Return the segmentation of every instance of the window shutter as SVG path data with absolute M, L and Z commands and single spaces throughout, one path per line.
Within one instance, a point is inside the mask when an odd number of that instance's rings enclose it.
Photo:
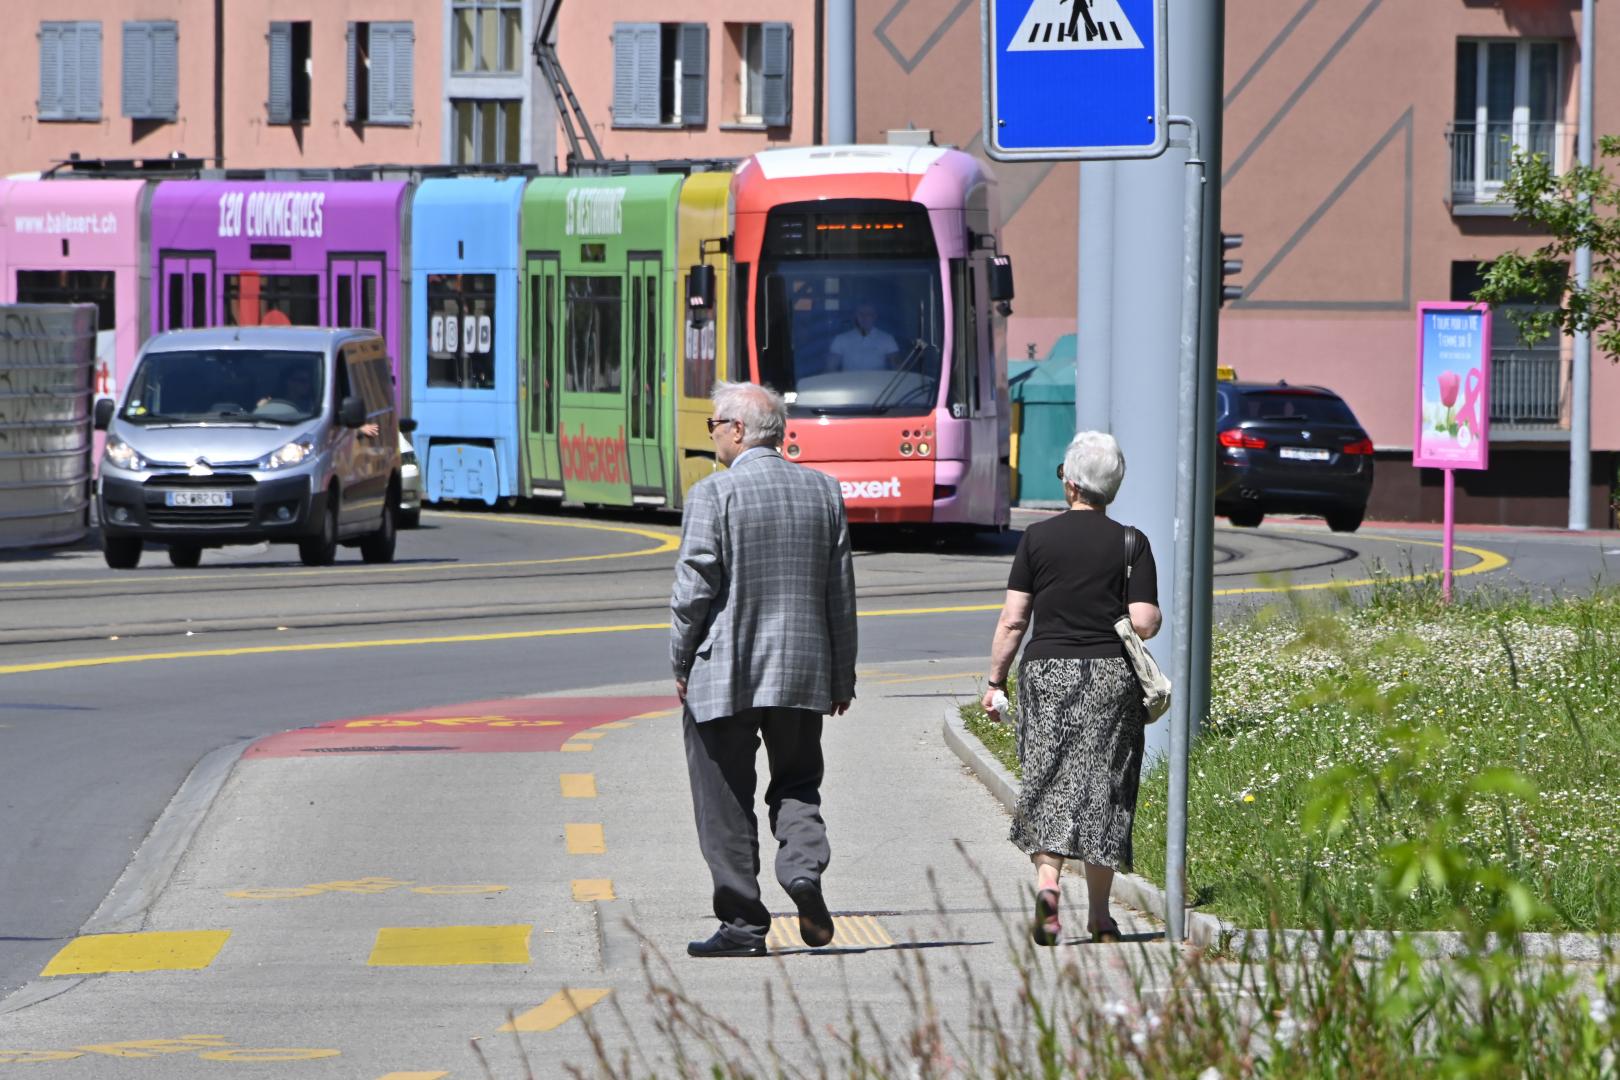
M 368 30 L 367 55 L 369 60 L 368 85 L 369 115 L 363 119 L 375 123 L 392 121 L 391 71 L 393 56 L 391 44 L 392 34 L 392 24 L 372 22 Z
M 356 93 L 358 60 L 357 39 L 357 25 L 353 22 L 348 22 L 346 31 L 345 58 L 345 89 L 344 112 L 346 121 L 351 124 L 359 122 L 357 111 L 357 97 Z
M 690 23 L 681 25 L 679 33 L 679 53 L 682 67 L 681 124 L 703 127 L 707 121 L 707 97 L 708 91 L 707 68 L 709 32 L 708 24 Z
M 660 28 L 658 24 L 636 23 L 618 23 L 614 29 L 614 60 L 613 125 L 620 127 L 649 126 L 658 124 Z
M 393 89 L 392 116 L 397 122 L 410 123 L 414 114 L 414 23 L 404 22 L 394 25 L 392 49 L 393 55 L 392 85 Z
M 174 122 L 178 119 L 178 22 L 167 21 L 152 24 L 152 76 L 151 105 L 153 118 Z
M 267 110 L 268 122 L 272 124 L 290 124 L 292 119 L 291 95 L 291 42 L 292 26 L 290 22 L 270 22 L 268 38 L 268 60 L 269 64 Z
M 77 23 L 68 22 L 59 24 L 59 57 L 60 114 L 65 119 L 77 119 L 79 114 L 78 94 L 79 62 L 77 35 Z
M 152 49 L 151 25 L 143 22 L 125 22 L 122 27 L 123 39 L 123 57 L 121 87 L 121 111 L 123 116 L 136 119 L 145 118 L 151 115 Z
M 38 34 L 40 66 L 39 97 L 37 103 L 37 112 L 40 119 L 64 119 L 65 115 L 61 80 L 62 32 L 59 24 L 42 23 Z
M 763 82 L 762 121 L 769 126 L 785 126 L 790 123 L 791 107 L 792 27 L 787 23 L 764 23 L 762 27 L 762 44 L 761 75 Z
M 96 121 L 101 119 L 101 25 L 99 21 L 78 22 L 77 37 L 78 74 L 76 119 Z
M 662 32 L 660 24 L 637 24 L 636 75 L 636 100 L 634 114 L 638 124 L 644 126 L 658 126 L 663 120 L 660 109 L 661 91 L 660 83 L 661 77 Z

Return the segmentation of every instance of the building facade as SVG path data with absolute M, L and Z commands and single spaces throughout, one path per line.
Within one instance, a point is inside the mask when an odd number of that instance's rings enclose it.
M 322 168 L 384 163 L 421 164 L 552 161 L 555 111 L 529 51 L 535 28 L 535 6 L 522 0 L 284 0 L 272 10 L 218 0 L 143 0 L 139 5 L 99 0 L 17 0 L 7 8 L 27 33 L 26 61 L 0 68 L 0 96 L 20 104 L 0 129 L 0 174 L 41 172 L 70 157 L 149 160 L 176 156 L 200 159 L 229 168 Z

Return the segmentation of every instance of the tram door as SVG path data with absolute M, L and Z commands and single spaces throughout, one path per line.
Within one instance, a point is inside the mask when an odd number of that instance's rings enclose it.
M 157 314 L 158 330 L 211 327 L 218 324 L 214 303 L 214 261 L 211 252 L 164 252 L 160 259 L 161 301 Z
M 528 254 L 525 272 L 527 324 L 524 335 L 523 365 L 526 400 L 524 407 L 525 453 L 531 493 L 561 497 L 564 491 L 558 451 L 558 391 L 560 384 L 560 360 L 559 319 L 560 285 L 559 256 L 553 252 Z
M 381 289 L 384 261 L 381 255 L 346 255 L 330 258 L 328 266 L 327 296 L 328 300 L 327 325 L 334 327 L 369 328 L 380 333 L 384 330 Z
M 626 446 L 631 472 L 632 499 L 638 501 L 668 498 L 660 425 L 664 368 L 663 355 L 664 335 L 671 330 L 661 317 L 661 264 L 657 254 L 639 255 L 629 256 L 628 349 L 629 368 L 626 379 Z

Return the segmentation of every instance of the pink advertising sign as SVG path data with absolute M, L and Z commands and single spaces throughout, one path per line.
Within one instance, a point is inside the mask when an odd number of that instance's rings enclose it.
M 1491 316 L 1487 305 L 1462 302 L 1431 302 L 1418 304 L 1416 383 L 1414 398 L 1413 464 L 1418 467 L 1483 470 L 1487 468 L 1491 329 Z

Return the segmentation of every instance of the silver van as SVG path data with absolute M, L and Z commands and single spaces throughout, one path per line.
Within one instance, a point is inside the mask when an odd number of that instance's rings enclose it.
M 358 546 L 366 563 L 392 562 L 401 486 L 400 432 L 416 425 L 399 417 L 385 341 L 372 330 L 301 327 L 255 327 L 175 331 L 158 334 L 145 344 L 119 410 L 108 399 L 97 402 L 95 425 L 108 433 L 96 488 L 105 562 L 117 570 L 137 567 L 145 540 L 166 544 L 174 566 L 196 567 L 204 547 L 264 541 L 297 543 L 305 565 L 330 565 L 339 545 Z

